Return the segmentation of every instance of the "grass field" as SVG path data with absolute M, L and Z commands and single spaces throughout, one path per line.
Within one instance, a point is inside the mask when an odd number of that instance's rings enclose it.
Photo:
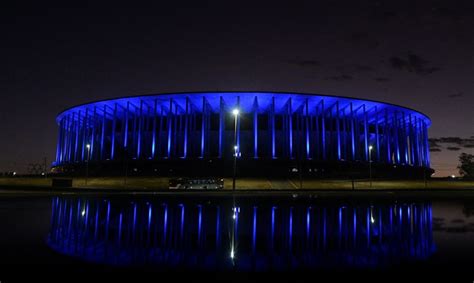
M 408 180 L 381 180 L 373 181 L 371 187 L 369 182 L 365 180 L 356 180 L 353 185 L 351 180 L 303 180 L 302 184 L 298 179 L 286 179 L 274 180 L 262 178 L 238 178 L 236 182 L 236 189 L 241 190 L 286 190 L 290 189 L 301 190 L 323 190 L 352 189 L 354 184 L 354 189 L 392 189 L 390 190 L 402 189 L 474 189 L 474 181 L 450 180 L 439 180 L 433 179 L 426 182 L 422 181 Z M 124 185 L 124 177 L 102 177 L 100 178 L 89 178 L 86 186 L 84 178 L 73 178 L 73 188 L 79 188 L 124 189 L 126 188 L 135 189 L 168 190 L 168 178 L 160 177 L 129 177 Z M 35 178 L 17 177 L 15 178 L 0 178 L 0 187 L 6 188 L 31 187 L 51 187 L 52 180 L 49 178 Z M 232 190 L 232 179 L 227 177 L 224 181 L 225 190 Z

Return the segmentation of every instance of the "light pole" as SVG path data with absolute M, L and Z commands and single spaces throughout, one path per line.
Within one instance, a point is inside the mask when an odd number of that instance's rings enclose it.
M 90 152 L 90 144 L 88 144 L 86 145 L 87 151 L 86 166 L 85 183 L 86 187 L 87 186 L 88 178 L 88 170 L 89 166 Z
M 237 121 L 239 113 L 239 111 L 237 108 L 233 110 L 232 113 L 234 116 L 234 153 L 233 172 L 233 182 L 232 187 L 233 191 L 235 191 L 236 177 L 236 168 L 238 151 L 239 151 L 237 143 Z
M 370 187 L 372 187 L 372 170 L 371 166 L 372 168 L 371 163 L 372 163 L 371 158 L 371 152 L 373 148 L 373 146 L 369 146 L 369 177 Z

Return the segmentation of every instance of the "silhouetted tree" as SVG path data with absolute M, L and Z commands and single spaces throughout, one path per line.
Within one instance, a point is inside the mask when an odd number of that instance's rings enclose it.
M 459 156 L 459 160 L 460 164 L 457 168 L 459 169 L 459 173 L 465 178 L 474 178 L 474 155 L 465 153 L 463 153 Z

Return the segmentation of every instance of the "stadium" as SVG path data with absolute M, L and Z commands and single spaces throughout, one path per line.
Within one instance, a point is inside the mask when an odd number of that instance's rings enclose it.
M 271 92 L 193 92 L 158 94 L 127 97 L 98 101 L 72 107 L 61 112 L 56 119 L 59 129 L 56 158 L 53 167 L 54 172 L 80 175 L 87 163 L 91 175 L 118 175 L 123 174 L 175 176 L 206 175 L 228 176 L 232 174 L 232 166 L 235 158 L 238 165 L 238 174 L 242 176 L 287 176 L 293 174 L 318 177 L 359 177 L 367 175 L 369 165 L 379 177 L 412 176 L 431 175 L 428 140 L 428 131 L 431 121 L 426 115 L 412 109 L 388 103 L 344 97 L 314 94 Z

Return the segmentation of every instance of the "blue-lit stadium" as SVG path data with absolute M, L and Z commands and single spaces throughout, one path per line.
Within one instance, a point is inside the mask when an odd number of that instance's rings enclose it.
M 381 102 L 344 97 L 313 94 L 270 92 L 191 92 L 187 93 L 173 93 L 126 97 L 93 102 L 69 108 L 58 115 L 59 132 L 57 146 L 57 156 L 53 166 L 56 172 L 80 172 L 86 163 L 90 164 L 92 174 L 121 174 L 125 169 L 138 174 L 189 175 L 232 175 L 232 162 L 237 154 L 239 175 L 276 175 L 298 173 L 307 176 L 328 177 L 366 174 L 369 163 L 380 176 L 412 175 L 430 170 L 428 131 L 431 121 L 426 115 L 409 108 Z

